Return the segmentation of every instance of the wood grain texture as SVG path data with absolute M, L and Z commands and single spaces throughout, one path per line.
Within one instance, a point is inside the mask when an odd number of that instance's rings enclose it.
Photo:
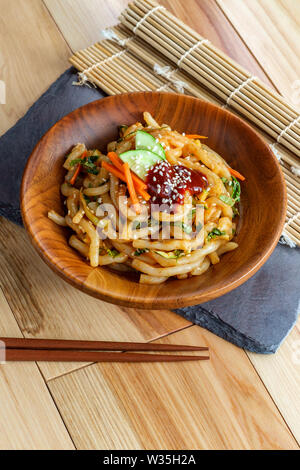
M 213 349 L 210 361 L 203 363 L 165 364 L 157 364 L 149 366 L 145 364 L 96 364 L 49 382 L 49 386 L 76 445 L 80 449 L 98 448 L 103 449 L 245 449 L 296 449 L 297 445 L 253 369 L 249 367 L 248 360 L 243 351 L 198 327 L 194 326 L 165 338 L 158 342 L 183 342 L 187 344 L 205 344 Z M 84 425 L 85 433 L 80 432 Z M 78 415 L 79 405 L 82 411 Z
M 256 59 L 249 50 L 246 43 L 237 35 L 232 26 L 226 19 L 221 9 L 217 7 L 215 0 L 160 0 L 159 3 L 165 6 L 169 11 L 187 24 L 204 37 L 210 40 L 214 45 L 223 51 L 252 73 L 262 79 L 267 84 L 272 85 L 263 69 L 258 63 Z
M 221 108 L 189 96 L 166 93 L 149 92 L 115 95 L 89 104 L 70 114 L 57 123 L 42 139 L 30 157 L 24 173 L 21 191 L 21 207 L 24 224 L 37 251 L 53 270 L 72 285 L 102 300 L 131 307 L 156 309 L 165 308 L 177 308 L 207 301 L 226 293 L 244 282 L 259 269 L 273 251 L 282 232 L 286 208 L 286 197 L 284 180 L 278 163 L 269 148 L 253 129 L 239 118 Z M 247 179 L 242 191 L 241 214 L 236 240 L 239 245 L 238 249 L 225 255 L 221 263 L 209 269 L 205 274 L 185 280 L 170 280 L 159 285 L 151 286 L 139 284 L 137 278 L 122 275 L 101 267 L 93 268 L 70 247 L 67 241 L 69 235 L 67 230 L 55 224 L 46 216 L 51 209 L 61 214 L 65 213 L 60 193 L 60 187 L 65 171 L 62 166 L 63 158 L 77 142 L 84 142 L 88 148 L 98 148 L 105 152 L 107 143 L 116 138 L 118 124 L 123 123 L 129 124 L 141 120 L 144 110 L 149 111 L 159 123 L 166 123 L 180 132 L 201 133 L 208 136 L 207 145 L 217 151 L 233 168 L 237 168 Z M 271 228 L 269 220 L 273 221 Z
M 236 33 L 233 27 L 226 19 L 222 11 L 217 6 L 214 0 L 187 0 L 183 2 L 179 0 L 161 0 L 157 3 L 164 5 L 171 12 L 198 32 L 205 37 L 235 60 L 247 68 L 266 83 L 271 84 L 266 75 L 246 46 Z M 73 51 L 85 48 L 99 40 L 101 30 L 117 23 L 119 14 L 129 4 L 128 0 L 115 0 L 108 2 L 104 0 L 91 0 L 85 3 L 80 0 L 44 0 L 44 1 L 69 45 Z M 65 19 L 71 15 L 72 21 L 68 23 Z
M 22 364 L 17 362 L 8 364 L 0 364 L 0 400 L 1 404 L 0 417 L 0 449 L 74 449 L 73 445 L 50 394 L 35 363 Z M 0 288 L 0 335 L 23 337 Z
M 276 354 L 271 356 L 266 356 L 248 353 L 249 357 L 257 372 L 261 377 L 267 389 L 277 406 L 294 436 L 300 445 L 300 403 L 299 399 L 300 381 L 300 317 L 297 324 L 292 331 L 289 336 L 284 342 Z
M 105 28 L 116 24 L 119 14 L 128 5 L 128 0 L 90 0 L 86 1 L 78 0 L 43 0 L 63 35 L 73 51 L 82 49 L 98 41 L 101 35 L 101 30 Z
M 191 345 L 161 344 L 151 342 L 147 343 L 143 342 L 129 342 L 107 341 L 91 341 L 69 340 L 28 338 L 0 337 L 0 341 L 5 342 L 5 348 L 8 349 L 37 350 L 52 351 L 60 350 L 61 351 L 113 351 L 121 352 L 136 351 L 165 351 L 208 351 L 207 347 Z
M 246 44 L 277 88 L 290 102 L 300 110 L 299 92 L 296 98 L 295 95 L 296 91 L 294 87 L 300 76 L 300 69 L 298 48 L 300 32 L 300 2 L 297 0 L 242 0 L 216 0 L 219 5 Z
M 175 362 L 183 362 L 187 361 L 191 362 L 200 361 L 205 361 L 209 360 L 209 356 L 180 355 L 168 354 L 155 354 L 128 352 L 76 351 L 60 350 L 6 349 L 6 362 L 30 362 L 34 361 L 51 362 L 80 362 L 119 363 L 138 363 Z
M 1 274 L 0 284 L 19 325 L 21 330 L 26 337 L 92 340 L 129 341 L 149 341 L 190 325 L 191 323 L 170 311 L 151 311 L 120 308 L 93 298 L 75 289 L 64 282 L 45 265 L 32 247 L 24 230 L 2 219 L 0 225 L 0 252 Z M 42 363 L 40 367 L 46 380 L 83 366 L 83 364 Z
M 34 252 L 27 240 L 23 230 L 3 220 L 1 234 L 5 249 L 5 265 L 0 274 L 6 297 L 25 335 L 43 337 L 148 340 L 180 327 L 182 319 L 166 311 L 134 311 L 123 308 L 120 323 L 119 308 L 93 299 L 63 283 L 51 273 Z M 27 108 L 68 65 L 66 60 L 61 58 L 69 55 L 64 39 L 53 25 L 53 21 L 41 6 L 39 1 L 1 0 L 0 39 L 5 48 L 1 48 L 0 57 L 1 68 L 0 79 L 4 78 L 8 86 L 8 105 L 0 107 L 1 122 L 0 131 L 4 133 Z M 114 383 L 109 389 L 101 375 L 97 373 L 95 379 L 77 379 L 77 372 L 59 379 L 67 380 L 67 385 L 59 381 L 60 402 L 66 407 L 65 400 L 70 400 L 72 413 L 78 414 L 82 407 L 82 397 L 86 398 L 83 415 L 70 425 L 73 433 L 78 435 L 83 447 L 92 446 L 95 440 L 104 442 L 104 447 L 109 449 L 111 445 L 138 448 L 141 444 L 117 395 L 113 395 Z M 78 47 L 85 47 L 94 41 L 94 34 L 107 26 L 117 23 L 117 16 L 123 7 L 123 0 L 98 1 L 88 0 L 47 0 L 48 6 L 64 36 L 69 31 L 68 42 L 74 51 L 78 36 L 81 42 Z M 254 355 L 256 368 L 276 404 L 296 435 L 298 431 L 299 421 L 293 410 L 299 407 L 299 389 L 295 375 L 299 370 L 290 360 L 289 351 L 293 351 L 294 331 L 274 357 L 259 357 Z M 244 43 L 213 1 L 209 1 L 205 12 L 209 13 L 206 22 L 191 23 L 197 16 L 203 15 L 202 5 L 206 3 L 202 0 L 193 2 L 192 13 L 182 8 L 182 2 L 171 0 L 167 6 L 177 15 L 204 35 L 204 29 L 208 38 L 247 68 L 264 80 L 263 73 L 251 68 L 253 59 L 246 45 L 252 39 L 253 31 L 249 30 L 249 37 L 241 33 Z M 30 427 L 23 424 L 23 410 L 16 410 L 15 402 L 4 420 L 8 425 L 0 439 L 0 447 L 5 447 L 4 436 L 10 443 L 25 439 L 27 448 L 45 447 L 44 432 L 40 435 L 34 432 L 30 438 Z M 1 315 L 5 328 L 1 328 L 1 333 L 16 336 L 15 323 L 11 314 L 8 318 L 4 313 L 5 306 L 1 301 Z M 43 364 L 43 373 L 48 379 L 72 370 L 72 363 L 67 370 L 59 364 L 54 369 Z M 241 357 L 236 354 L 227 356 L 225 371 L 232 368 L 239 370 L 240 358 L 245 357 L 240 349 Z M 238 404 L 233 406 L 243 420 L 248 417 L 248 396 L 245 392 L 247 400 L 238 400 Z M 254 379 L 252 366 L 242 359 L 243 374 L 250 374 L 251 386 L 251 397 L 255 395 L 256 383 Z M 238 386 L 238 380 L 233 379 L 229 382 L 216 384 L 218 390 L 226 386 L 228 397 Z M 209 340 L 212 349 L 220 341 L 226 346 L 232 347 L 204 330 L 199 329 Z M 248 428 L 252 442 L 259 438 L 262 446 L 263 442 L 253 419 L 253 427 Z M 54 16 L 53 9 L 60 3 L 69 7 L 66 15 Z M 109 415 L 102 431 L 96 422 L 99 412 L 101 417 Z M 236 433 L 232 436 L 226 433 L 226 445 L 233 447 L 236 440 Z M 215 407 L 214 395 L 209 399 L 206 394 L 206 406 L 203 411 Z M 280 68 L 272 67 L 272 78 L 280 90 L 280 83 L 276 78 Z M 156 384 L 160 384 L 160 374 L 151 369 L 148 376 L 153 377 Z M 258 399 L 263 405 L 267 395 L 260 385 Z M 186 390 L 184 401 L 190 412 L 190 390 Z M 278 34 L 276 30 L 268 30 L 269 40 L 275 41 Z M 215 419 L 214 426 L 224 425 L 223 413 Z M 144 408 L 138 405 L 139 413 L 145 413 L 149 407 L 148 400 Z M 279 430 L 280 437 L 275 440 L 275 445 L 285 446 Z M 277 368 L 277 356 L 284 353 L 284 360 Z M 271 439 L 274 435 L 271 421 L 267 419 L 264 426 L 270 425 Z M 209 439 L 214 444 L 214 430 L 210 426 Z M 158 433 L 165 440 L 167 431 L 161 428 Z M 300 39 L 291 42 L 291 48 L 295 50 Z M 28 376 L 19 371 L 20 379 L 25 382 Z M 85 13 L 95 4 L 91 17 Z M 48 420 L 55 429 L 56 418 Z M 107 19 L 108 10 L 117 14 Z M 132 397 L 123 400 L 130 407 Z M 107 6 L 98 13 L 98 4 Z M 99 383 L 102 391 L 101 396 L 95 386 Z M 36 397 L 26 388 L 28 397 Z M 230 430 L 232 416 L 227 416 Z M 286 12 L 283 11 L 281 20 L 285 21 Z M 202 404 L 197 400 L 198 414 Z M 13 416 L 15 427 L 9 426 Z M 172 424 L 172 432 L 176 433 L 176 425 Z M 15 289 L 19 289 L 20 295 L 16 298 Z M 93 425 L 84 419 L 87 414 Z M 118 385 L 119 375 L 113 375 Z M 201 422 L 196 425 L 204 432 Z M 16 429 L 19 424 L 24 433 Z M 148 439 L 147 435 L 143 437 L 146 445 Z M 222 364 L 219 373 L 225 372 Z M 15 383 L 13 377 L 7 383 Z M 276 435 L 280 426 L 276 424 Z M 285 37 L 290 33 L 286 28 Z M 171 390 L 170 396 L 177 394 Z M 36 416 L 38 430 L 40 424 Z
M 1 13 L 0 24 L 0 80 L 4 80 L 6 84 L 6 104 L 0 106 L 0 135 L 10 128 L 59 75 L 68 67 L 67 61 L 70 51 L 60 34 L 54 22 L 48 13 L 41 0 L 16 0 L 10 1 L 0 0 L 0 9 Z

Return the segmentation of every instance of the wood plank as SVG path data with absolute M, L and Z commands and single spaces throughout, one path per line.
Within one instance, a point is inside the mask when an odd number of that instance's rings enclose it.
M 0 449 L 64 449 L 68 450 L 74 447 L 51 396 L 35 363 L 16 363 L 0 364 Z M 23 337 L 1 289 L 0 290 L 0 336 Z
M 300 75 L 300 69 L 298 47 L 300 36 L 300 28 L 299 24 L 300 10 L 300 2 L 297 0 L 279 0 L 275 1 L 263 0 L 216 0 L 218 4 L 261 65 L 280 92 L 292 103 L 300 109 L 299 94 L 297 95 L 293 86 L 297 85 Z
M 23 333 L 27 337 L 98 340 L 127 341 L 148 341 L 190 325 L 190 322 L 170 311 L 159 311 L 139 310 L 122 308 L 98 300 L 83 293 L 64 282 L 48 268 L 30 244 L 24 229 L 15 226 L 3 218 L 0 222 L 0 252 L 1 272 L 0 277 L 4 293 Z M 72 363 L 41 363 L 40 366 L 46 380 L 82 366 L 84 364 Z
M 214 0 L 201 0 L 201 2 L 194 0 L 185 0 L 184 2 L 180 0 L 161 0 L 158 2 L 165 6 L 168 10 L 195 30 L 204 37 L 209 39 L 215 46 L 219 48 L 240 64 L 247 69 L 253 74 L 259 77 L 266 83 L 270 84 L 269 80 L 264 72 L 248 49 L 246 45 L 236 33 L 234 29 L 221 10 L 217 6 Z
M 164 342 L 208 345 L 211 349 L 211 360 L 205 363 L 109 364 L 95 364 L 48 382 L 50 389 L 76 446 L 81 449 L 194 449 L 297 449 L 297 445 L 256 373 L 249 365 L 249 361 L 243 351 L 199 327 L 194 326 L 163 338 L 158 342 Z
M 298 95 L 292 85 L 300 77 L 300 67 L 297 55 L 297 46 L 300 40 L 300 30 L 298 20 L 300 13 L 300 3 L 296 0 L 278 1 L 274 2 L 251 0 L 240 2 L 236 0 L 216 0 L 233 25 L 256 57 L 280 92 L 296 106 L 298 101 L 294 98 Z M 249 358 L 257 371 L 294 435 L 300 442 L 300 430 L 299 365 L 291 360 L 296 342 L 299 337 L 299 320 L 298 325 L 287 338 L 277 353 L 273 356 L 262 356 L 249 353 Z
M 6 83 L 6 104 L 0 106 L 0 135 L 11 126 L 66 67 L 69 50 L 66 44 L 41 1 L 35 0 L 7 2 L 0 0 L 1 19 L 0 42 L 6 46 L 1 48 L 0 55 L 1 72 L 0 77 Z M 11 363 L 0 366 L 0 400 L 1 404 L 0 435 L 0 449 L 73 449 L 74 447 L 36 364 Z M 6 301 L 2 291 L 0 291 L 0 328 L 1 336 L 23 336 Z M 11 237 L 15 238 L 17 234 L 13 233 Z
M 0 135 L 10 128 L 25 112 L 28 108 L 48 87 L 68 66 L 68 59 L 70 51 L 41 0 L 16 0 L 12 1 L 0 0 L 1 21 L 0 36 L 0 42 L 3 46 L 0 50 L 0 79 L 6 83 L 6 104 L 0 106 Z
M 291 431 L 300 445 L 300 402 L 299 398 L 300 382 L 300 317 L 297 325 L 292 331 L 287 339 L 282 345 L 276 354 L 271 356 L 266 356 L 248 353 L 250 359 L 256 370 L 261 377 L 267 389 L 285 420 Z
M 2 240 L 6 247 L 1 254 L 5 258 L 6 274 L 11 280 L 10 284 L 4 276 L 5 268 L 2 272 L 4 291 L 20 326 L 25 335 L 51 337 L 92 339 L 93 338 L 117 340 L 117 339 L 146 341 L 186 326 L 190 323 L 170 312 L 130 312 L 98 301 L 78 292 L 64 283 L 47 268 L 31 247 L 23 230 L 3 221 L 4 234 Z M 0 38 L 8 37 L 4 54 L 0 59 L 5 63 L 12 63 L 12 67 L 6 70 L 3 77 L 8 84 L 7 105 L 0 107 L 2 131 L 6 130 L 51 83 L 56 77 L 68 67 L 67 59 L 71 53 L 42 1 L 30 0 L 25 3 L 19 0 L 15 0 L 13 8 L 11 2 L 4 7 L 6 28 L 0 32 Z M 82 364 L 42 364 L 41 369 L 47 379 L 82 366 Z M 16 298 L 13 284 L 19 293 Z M 71 24 L 70 17 L 65 24 Z
M 101 29 L 114 25 L 118 22 L 118 17 L 120 13 L 128 4 L 128 0 L 99 0 L 91 0 L 83 2 L 82 0 L 43 0 L 48 9 L 68 43 L 74 52 L 80 49 L 85 48 L 99 40 Z
M 14 299 L 15 292 L 13 288 L 6 289 L 6 294 L 19 322 L 23 325 L 25 336 L 62 337 L 74 337 L 75 331 L 79 338 L 90 338 L 96 322 L 97 337 L 100 330 L 101 335 L 100 339 L 109 339 L 112 329 L 117 328 L 117 336 L 110 339 L 133 339 L 127 331 L 120 333 L 124 325 L 123 321 L 119 324 L 120 311 L 116 314 L 107 304 L 89 304 L 89 298 L 83 294 L 79 301 L 77 290 L 74 298 L 69 287 L 58 279 L 54 280 L 54 276 L 42 263 L 24 239 L 24 233 L 20 238 L 19 229 L 12 229 L 7 232 L 14 241 L 8 250 L 10 254 L 16 252 L 14 267 L 7 271 L 13 279 L 15 285 L 24 283 L 21 299 Z M 10 83 L 8 90 L 9 101 L 7 105 L 0 108 L 1 118 L 0 132 L 6 130 L 48 86 L 66 67 L 66 59 L 69 55 L 68 47 L 64 43 L 44 9 L 39 6 L 40 2 L 29 0 L 25 3 L 20 0 L 15 0 L 14 7 L 18 4 L 17 8 L 11 8 L 12 2 L 5 2 L 5 15 L 9 14 L 9 24 L 6 20 L 5 38 L 6 49 L 0 53 L 0 63 L 14 64 L 8 69 L 1 69 L 0 79 L 5 79 L 6 83 Z M 62 2 L 55 0 L 47 0 L 48 7 L 60 3 L 69 6 L 67 13 L 63 18 L 66 27 L 73 26 L 69 31 L 70 37 L 76 38 L 77 33 L 83 47 L 98 39 L 98 30 L 116 22 L 115 12 L 121 11 L 124 2 L 117 0 L 110 2 L 91 0 L 87 3 L 76 0 L 66 0 Z M 199 29 L 200 33 L 207 36 L 213 42 L 246 67 L 251 68 L 247 64 L 247 57 L 254 61 L 253 67 L 256 66 L 255 61 L 248 52 L 246 47 L 240 54 L 241 46 L 236 48 L 236 56 L 230 53 L 230 49 L 235 49 L 234 34 L 234 28 L 225 24 L 221 29 L 221 12 L 215 13 L 209 3 L 205 1 L 207 16 L 206 22 L 200 23 L 198 18 L 196 26 L 213 30 L 215 35 L 209 36 Z M 130 324 L 130 332 L 134 331 L 134 339 L 148 340 L 165 332 L 170 320 L 167 312 L 158 313 L 144 312 L 131 315 L 130 311 L 120 312 Z M 56 370 L 47 368 L 47 363 L 43 366 L 43 372 L 48 379 L 73 369 L 72 365 L 66 369 L 58 365 Z M 89 4 L 93 15 L 88 15 L 86 20 L 80 24 L 80 16 L 84 16 L 84 11 L 77 15 L 75 11 L 79 8 L 84 9 Z M 189 8 L 184 9 L 180 1 L 168 2 L 171 6 L 176 4 L 182 9 L 182 13 L 190 17 L 191 0 L 188 3 Z M 113 434 L 112 440 L 122 440 L 121 431 L 117 431 L 106 427 L 106 433 Z M 125 428 L 129 443 L 134 448 L 137 438 Z M 59 306 L 67 304 L 67 311 L 66 318 L 62 318 Z M 220 18 L 218 28 L 222 30 L 222 35 L 215 31 L 211 24 L 217 24 L 217 18 Z M 136 332 L 139 328 L 150 331 L 149 336 L 145 332 L 136 338 Z M 73 298 L 78 306 L 74 317 L 72 311 L 72 304 Z M 27 265 L 21 276 L 18 261 Z M 88 391 L 87 383 L 83 383 L 87 391 L 87 397 L 93 396 L 94 390 Z M 281 411 L 292 407 L 283 400 Z M 267 372 L 268 365 L 264 368 L 258 369 L 262 376 Z M 102 21 L 107 12 L 112 12 L 109 20 Z M 36 32 L 29 41 L 28 30 Z M 31 262 L 34 270 L 34 275 L 29 277 Z M 105 4 L 99 16 L 98 4 Z M 273 388 L 272 396 L 276 395 L 277 386 Z M 39 328 L 42 322 L 40 331 L 34 332 L 37 324 Z M 250 70 L 257 75 L 261 72 L 254 69 Z M 100 322 L 104 319 L 105 326 L 103 330 Z M 23 24 L 23 18 L 27 19 L 28 26 Z M 91 21 L 96 21 L 96 26 L 91 27 Z M 98 308 L 105 309 L 98 315 Z M 23 251 L 28 251 L 29 255 L 25 257 Z M 36 36 L 40 43 L 34 44 Z M 12 61 L 11 57 L 17 57 L 20 59 Z M 34 315 L 30 316 L 30 309 L 33 309 Z M 26 70 L 26 81 L 22 78 Z M 97 35 L 96 39 L 91 39 L 92 35 Z M 23 43 L 28 45 L 23 51 Z M 284 379 L 289 380 L 289 372 Z M 35 47 L 35 56 L 31 53 Z M 35 73 L 31 77 L 31 69 Z M 18 9 L 17 19 L 14 18 Z M 7 35 L 11 36 L 8 43 Z M 73 29 L 78 31 L 73 35 Z M 81 408 L 80 401 L 77 410 Z M 15 252 L 17 242 L 19 246 Z M 58 309 L 54 308 L 57 302 Z M 274 361 L 274 370 L 277 362 Z M 231 37 L 231 42 L 226 38 Z M 0 0 L 0 6 L 4 0 Z M 72 22 L 69 20 L 72 14 Z
M 262 69 L 232 27 L 214 1 L 208 0 L 187 0 L 183 2 L 179 0 L 160 0 L 159 2 L 175 15 L 188 24 L 205 37 L 211 40 L 213 44 L 221 49 L 267 83 L 270 83 Z M 118 17 L 122 10 L 127 6 L 128 0 L 115 0 L 108 2 L 104 0 L 92 0 L 85 2 L 78 0 L 44 0 L 44 1 L 69 45 L 73 51 L 87 47 L 99 40 L 101 30 L 118 22 Z M 66 21 L 70 14 L 72 21 Z

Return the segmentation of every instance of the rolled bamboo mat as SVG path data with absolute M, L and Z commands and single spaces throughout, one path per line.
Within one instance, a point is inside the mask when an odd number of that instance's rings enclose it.
M 300 118 L 295 110 L 278 95 L 257 80 L 217 49 L 160 6 L 149 0 L 137 0 L 122 13 L 121 19 L 122 24 L 110 29 L 103 31 L 103 40 L 73 55 L 69 61 L 79 70 L 79 84 L 87 84 L 91 86 L 98 86 L 108 94 L 115 94 L 136 91 L 165 91 L 185 93 L 226 107 L 236 114 L 244 117 L 261 132 L 280 161 L 287 185 L 288 201 L 287 217 L 282 239 L 292 246 L 300 244 Z M 167 34 L 172 24 L 173 29 L 168 40 L 173 41 L 176 46 L 173 51 L 166 47 L 167 41 L 161 46 L 162 34 Z M 183 45 L 194 49 L 182 52 Z M 160 26 L 164 14 L 165 28 Z M 197 47 L 190 46 L 192 39 Z M 203 66 L 208 69 L 203 75 Z M 145 32 L 147 25 L 152 26 Z M 177 37 L 180 30 L 182 35 Z
M 216 48 L 208 41 L 175 17 L 162 6 L 151 0 L 136 0 L 125 9 L 120 18 L 122 24 L 174 63 L 178 67 L 186 72 L 224 101 L 227 106 L 234 109 L 264 130 L 274 139 L 300 157 L 300 115 L 282 98 Z

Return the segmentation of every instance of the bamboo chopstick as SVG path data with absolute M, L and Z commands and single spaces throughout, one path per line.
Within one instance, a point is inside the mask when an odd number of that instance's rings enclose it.
M 209 360 L 209 356 L 197 356 L 171 355 L 151 354 L 129 353 L 106 352 L 90 351 L 62 350 L 24 349 L 7 349 L 5 352 L 5 362 L 16 361 L 25 361 L 76 362 L 169 362 L 190 361 Z
M 142 343 L 120 342 L 96 341 L 69 340 L 14 338 L 6 338 L 4 337 L 0 339 L 0 351 L 4 351 L 4 361 L 32 361 L 85 362 L 164 362 L 187 361 L 208 360 L 209 356 L 166 355 L 158 354 L 146 354 L 122 352 L 122 350 L 135 351 L 208 351 L 207 347 L 184 345 Z
M 128 342 L 91 341 L 75 340 L 40 339 L 18 338 L 0 338 L 0 350 L 1 348 L 1 342 L 7 350 L 11 349 L 36 350 L 59 350 L 94 351 L 98 350 L 107 351 L 120 351 L 124 350 L 131 351 L 208 351 L 208 347 L 185 345 L 163 344 L 150 343 Z

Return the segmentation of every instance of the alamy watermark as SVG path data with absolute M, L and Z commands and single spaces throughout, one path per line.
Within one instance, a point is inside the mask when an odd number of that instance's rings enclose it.
M 118 201 L 119 213 L 113 204 L 107 203 L 100 203 L 95 213 L 90 213 L 88 205 L 86 207 L 87 215 L 94 223 L 97 227 L 98 236 L 103 240 L 107 238 L 114 240 L 119 239 L 149 239 L 162 241 L 171 239 L 180 240 L 197 238 L 197 248 L 203 246 L 204 242 L 204 208 L 203 204 L 191 205 L 193 204 L 174 204 L 171 209 L 167 204 L 151 204 L 150 209 L 142 204 L 139 205 L 137 214 L 134 207 L 129 207 L 127 196 L 121 196 Z

